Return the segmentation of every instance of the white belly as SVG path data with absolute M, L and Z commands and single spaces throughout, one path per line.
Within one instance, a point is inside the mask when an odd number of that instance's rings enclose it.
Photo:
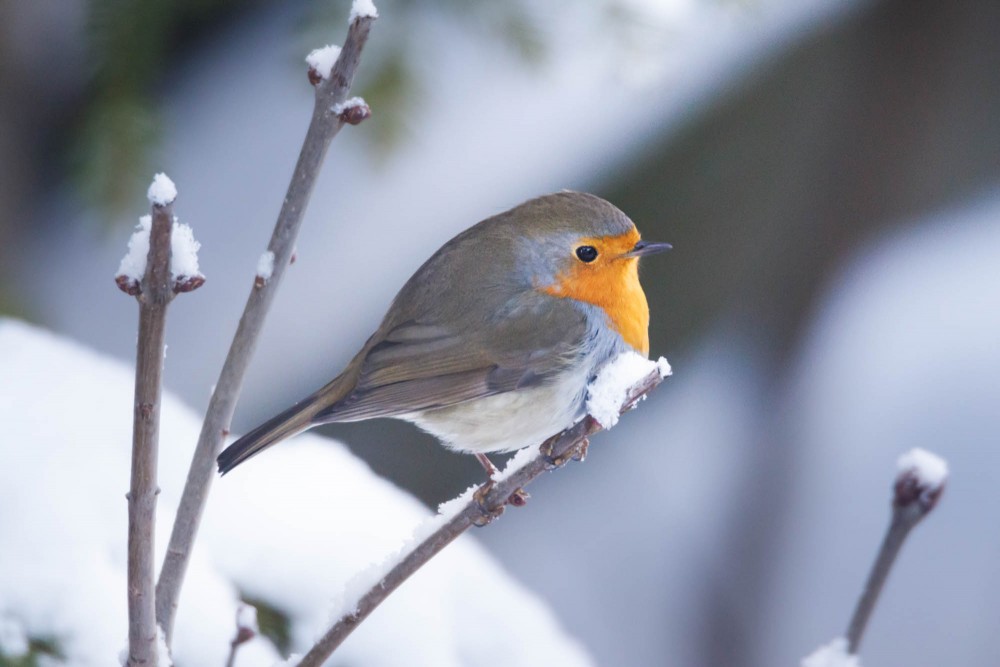
M 570 426 L 584 415 L 586 387 L 592 372 L 591 364 L 582 364 L 550 385 L 518 390 L 479 399 L 449 407 L 402 416 L 440 439 L 444 445 L 454 450 L 473 453 L 506 452 L 540 444 L 549 437 Z

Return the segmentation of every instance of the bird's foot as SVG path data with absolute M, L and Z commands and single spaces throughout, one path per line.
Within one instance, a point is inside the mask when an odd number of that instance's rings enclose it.
M 540 453 L 544 458 L 548 469 L 555 469 L 563 466 L 571 460 L 581 462 L 585 460 L 589 446 L 589 439 L 585 437 L 577 443 L 558 456 L 553 456 L 553 447 L 562 435 L 562 432 L 551 437 L 540 446 Z
M 526 505 L 530 495 L 522 488 L 517 489 L 510 494 L 504 503 L 496 507 L 491 507 L 487 501 L 489 493 L 496 487 L 496 482 L 490 477 L 487 482 L 477 489 L 473 496 L 480 509 L 480 516 L 473 522 L 478 526 L 485 526 L 504 513 L 506 505 L 521 507 Z
M 477 502 L 481 515 L 472 521 L 477 526 L 486 526 L 505 512 L 505 503 L 495 507 L 490 507 L 487 501 L 487 497 L 496 484 L 492 479 L 488 479 L 487 482 L 478 488 L 473 495 L 473 499 Z

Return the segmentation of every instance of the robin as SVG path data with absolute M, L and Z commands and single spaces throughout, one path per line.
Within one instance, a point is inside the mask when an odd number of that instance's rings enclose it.
M 316 425 L 389 416 L 410 421 L 439 438 L 450 449 L 475 454 L 490 475 L 495 470 L 485 453 L 511 451 L 539 443 L 573 424 L 585 414 L 586 387 L 603 363 L 630 349 L 648 357 L 648 304 L 638 278 L 638 258 L 670 249 L 670 244 L 644 242 L 632 221 L 611 203 L 591 194 L 564 191 L 536 198 L 476 224 L 446 243 L 402 286 L 379 327 L 341 374 L 316 392 L 239 438 L 216 459 L 223 474 L 275 443 Z

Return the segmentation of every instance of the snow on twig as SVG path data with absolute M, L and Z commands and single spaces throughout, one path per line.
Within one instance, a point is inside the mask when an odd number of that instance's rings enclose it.
M 274 257 L 271 275 L 258 287 L 256 277 L 210 402 L 189 471 L 157 585 L 156 616 L 170 644 L 179 595 L 195 538 L 215 471 L 215 459 L 228 432 L 247 369 L 272 301 L 291 258 L 298 232 L 321 166 L 330 143 L 345 123 L 330 109 L 347 98 L 375 15 L 360 15 L 350 23 L 346 41 L 334 58 L 328 77 L 317 78 L 314 64 L 310 62 L 310 77 L 315 93 L 314 111 L 285 197 L 267 249 Z M 323 57 L 330 58 L 332 50 Z M 325 66 L 325 60 L 316 64 Z
M 173 222 L 172 203 L 154 203 L 146 237 L 147 257 L 136 297 L 139 304 L 139 328 L 135 374 L 133 433 L 130 486 L 127 496 L 128 519 L 127 554 L 128 647 L 125 664 L 129 667 L 169 665 L 169 652 L 164 659 L 160 645 L 160 630 L 155 619 L 155 578 L 154 545 L 156 502 L 158 493 L 157 480 L 159 425 L 165 340 L 166 309 L 174 295 L 170 271 Z M 130 242 L 130 254 L 141 244 Z M 156 179 L 150 190 L 158 186 Z

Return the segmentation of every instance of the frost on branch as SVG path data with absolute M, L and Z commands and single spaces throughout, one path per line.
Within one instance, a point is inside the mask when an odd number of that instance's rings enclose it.
M 666 359 L 661 357 L 655 362 L 635 352 L 626 352 L 619 355 L 604 365 L 598 372 L 597 376 L 588 387 L 586 410 L 605 429 L 609 429 L 617 424 L 622 406 L 625 402 L 629 389 L 655 369 L 659 370 L 661 379 L 667 377 L 673 372 Z
M 175 292 L 184 292 L 191 291 L 204 283 L 205 277 L 200 273 L 197 253 L 201 244 L 196 241 L 191 226 L 178 222 L 175 216 L 171 236 L 171 255 L 170 268 Z M 152 221 L 150 214 L 141 217 L 136 229 L 129 240 L 127 252 L 121 261 L 115 277 L 116 282 L 122 290 L 131 295 L 138 294 L 141 290 L 140 286 L 146 270 L 147 259 L 149 252 L 149 237 Z
M 334 65 L 341 52 L 341 47 L 336 45 L 329 45 L 314 50 L 307 55 L 306 62 L 309 66 L 309 74 L 310 82 L 314 85 L 318 84 L 320 81 L 329 79 Z

